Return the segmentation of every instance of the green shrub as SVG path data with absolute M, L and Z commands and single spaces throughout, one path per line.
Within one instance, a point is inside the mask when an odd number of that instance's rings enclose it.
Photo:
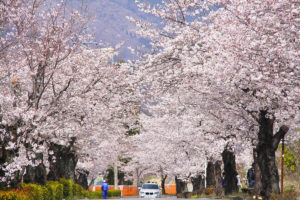
M 83 190 L 82 193 L 82 198 L 88 198 L 89 194 L 91 191 L 85 190 Z
M 24 190 L 12 190 L 8 191 L 0 191 L 0 200 L 31 200 L 28 195 Z
M 26 184 L 22 183 L 23 190 L 0 191 L 0 200 L 61 200 L 64 198 L 67 200 L 72 200 L 78 198 L 102 199 L 103 195 L 102 191 L 92 191 L 84 190 L 82 186 L 76 184 L 71 180 L 61 179 L 59 182 L 55 181 L 48 181 L 45 186 L 38 185 L 34 184 Z M 108 197 L 121 197 L 121 191 L 119 190 L 108 190 Z
M 75 192 L 74 185 L 75 185 L 73 181 L 72 180 L 64 179 L 66 178 L 61 178 L 59 182 L 63 185 L 63 197 L 68 200 L 72 200 L 74 196 L 74 190 Z
M 28 191 L 29 196 L 31 200 L 44 200 L 44 198 L 45 194 L 44 194 L 46 191 L 43 186 L 35 184 L 26 184 L 22 183 L 23 190 Z
M 49 200 L 57 200 L 55 199 L 56 191 L 56 187 L 57 187 L 55 183 L 55 182 L 50 181 L 52 182 L 47 182 L 45 187 L 47 188 L 47 194 L 49 194 L 48 198 L 46 199 Z
M 89 193 L 87 197 L 85 198 L 94 199 L 102 199 L 103 198 L 103 194 L 102 191 L 89 191 Z
M 74 188 L 75 188 L 74 196 L 78 197 L 76 198 L 80 198 L 84 197 L 83 191 L 84 191 L 83 187 L 81 185 L 77 184 L 76 183 Z
M 63 198 L 63 186 L 64 185 L 60 184 L 57 186 L 55 200 L 62 200 Z
M 47 193 L 48 197 L 45 198 L 45 200 L 62 200 L 63 198 L 63 185 L 60 183 L 56 181 L 49 181 L 49 183 L 48 181 L 46 185 Z
M 52 198 L 52 192 L 51 194 L 47 187 L 44 186 L 43 189 L 44 190 L 43 193 L 43 200 L 52 200 L 51 196 Z
M 81 197 L 92 199 L 102 199 L 103 197 L 103 192 L 101 191 L 88 191 L 84 190 L 83 192 L 83 196 Z M 119 190 L 109 190 L 108 193 L 108 197 L 120 197 L 121 195 L 121 191 Z
M 109 190 L 108 192 L 108 196 L 111 197 L 120 197 L 121 195 L 121 191 L 119 190 Z
M 76 194 L 76 185 L 72 180 L 72 195 L 73 199 Z
M 45 196 L 48 196 L 44 198 L 46 199 L 44 200 L 56 200 L 55 197 L 56 192 L 56 188 L 55 184 L 52 184 L 52 182 L 47 182 L 46 186 L 45 186 L 47 190 L 46 189 L 47 193 L 46 191 Z
M 94 199 L 102 199 L 102 192 L 100 196 L 95 192 L 97 192 L 99 191 L 93 192 L 94 191 L 90 191 L 84 190 L 83 193 L 83 198 Z
M 6 191 L 8 192 L 0 192 L 0 200 L 16 200 L 17 198 L 16 199 L 16 194 L 10 191 Z

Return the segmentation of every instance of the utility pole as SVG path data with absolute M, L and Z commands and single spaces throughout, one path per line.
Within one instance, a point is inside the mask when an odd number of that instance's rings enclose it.
M 284 136 L 282 139 L 282 152 L 281 167 L 281 194 L 283 194 L 283 189 L 284 185 L 283 187 L 284 173 Z
M 115 161 L 114 166 L 114 189 L 117 190 L 118 190 L 118 171 L 117 164 Z

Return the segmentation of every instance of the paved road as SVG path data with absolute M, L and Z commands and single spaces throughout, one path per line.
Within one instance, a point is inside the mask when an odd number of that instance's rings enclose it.
M 158 199 L 148 198 L 144 198 L 147 200 L 174 200 L 172 199 L 177 200 L 187 200 L 183 198 L 169 197 L 165 198 L 163 197 Z M 136 200 L 140 198 L 138 198 L 122 198 L 122 200 Z M 213 199 L 201 198 L 199 199 L 192 199 L 194 200 L 215 200 Z M 187 199 L 190 200 L 191 200 L 191 199 Z M 142 200 L 141 198 L 140 200 Z
M 120 198 L 120 200 L 144 200 L 142 199 L 149 200 L 174 200 L 172 199 L 177 200 L 186 200 L 182 198 L 177 198 L 176 196 L 172 196 L 170 197 L 164 197 L 156 199 L 154 198 L 144 198 L 132 197 L 124 198 Z M 199 199 L 192 199 L 195 200 L 215 200 L 213 199 L 201 198 Z M 114 200 L 118 200 L 117 198 L 113 198 Z M 88 200 L 86 199 L 81 199 L 84 200 Z
M 164 197 L 156 199 L 157 198 L 121 198 L 121 200 L 174 200 L 172 199 L 177 200 L 186 200 L 183 198 L 178 198 L 175 196 L 171 196 L 173 197 Z M 214 199 L 201 198 L 199 199 L 194 199 L 197 200 L 212 200 Z

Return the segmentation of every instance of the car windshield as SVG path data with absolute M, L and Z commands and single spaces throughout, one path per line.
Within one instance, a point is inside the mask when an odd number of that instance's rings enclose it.
M 156 184 L 143 184 L 142 188 L 145 189 L 159 189 L 158 185 Z

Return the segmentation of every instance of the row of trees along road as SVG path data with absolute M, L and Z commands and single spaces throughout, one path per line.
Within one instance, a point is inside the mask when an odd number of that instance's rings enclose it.
M 20 187 L 21 180 L 43 184 L 47 180 L 56 180 L 62 177 L 87 181 L 81 174 L 94 176 L 117 159 L 118 151 L 118 141 L 126 130 L 125 123 L 130 126 L 133 119 L 131 114 L 136 108 L 136 101 L 129 86 L 130 81 L 126 65 L 121 66 L 111 62 L 116 54 L 116 48 L 90 48 L 88 44 L 93 41 L 90 35 L 86 31 L 88 20 L 84 13 L 84 7 L 68 5 L 66 0 L 59 2 L 47 0 L 5 0 L 0 2 L 0 135 L 0 166 L 1 186 Z M 103 156 L 99 157 L 101 151 Z
M 254 148 L 255 156 L 261 175 L 261 192 L 267 200 L 272 193 L 279 193 L 279 181 L 278 172 L 275 162 L 275 152 L 280 141 L 290 130 L 290 138 L 300 138 L 295 126 L 299 123 L 300 89 L 299 84 L 300 75 L 299 42 L 299 2 L 293 2 L 285 0 L 273 1 L 230 1 L 224 0 L 202 1 L 189 0 L 189 1 L 174 0 L 155 5 L 138 1 L 138 5 L 142 11 L 155 16 L 162 21 L 159 25 L 137 19 L 129 18 L 139 29 L 136 33 L 151 39 L 153 47 L 157 53 L 146 55 L 142 61 L 137 62 L 139 90 L 142 96 L 142 103 L 150 112 L 142 120 L 143 125 L 150 123 L 145 130 L 150 138 L 146 140 L 158 145 L 154 140 L 162 142 L 159 135 L 164 138 L 162 148 L 169 148 L 176 153 L 171 160 L 168 150 L 161 149 L 156 146 L 148 148 L 157 153 L 147 153 L 160 156 L 154 162 L 162 157 L 166 153 L 163 159 L 170 170 L 175 174 L 183 175 L 187 174 L 192 176 L 198 174 L 192 172 L 194 166 L 199 169 L 210 156 L 216 157 L 229 145 L 237 153 L 244 148 Z M 183 174 L 175 168 L 184 165 Z M 197 161 L 191 165 L 195 156 Z M 148 155 L 141 157 L 146 160 Z
M 62 176 L 75 179 L 75 169 L 88 171 L 90 177 L 94 177 L 108 166 L 120 158 L 130 158 L 124 171 L 141 174 L 158 173 L 164 181 L 166 176 L 175 176 L 179 186 L 186 179 L 191 178 L 197 187 L 203 183 L 202 175 L 209 162 L 215 163 L 216 178 L 220 178 L 220 165 L 221 155 L 225 163 L 232 167 L 232 154 L 241 155 L 247 150 L 254 148 L 254 159 L 258 164 L 257 168 L 261 173 L 261 192 L 267 200 L 272 193 L 279 193 L 277 168 L 275 164 L 275 151 L 281 139 L 290 131 L 290 140 L 299 138 L 299 132 L 294 131 L 299 120 L 300 91 L 299 82 L 300 70 L 299 19 L 300 3 L 286 0 L 268 1 L 213 0 L 209 1 L 183 0 L 164 1 L 160 4 L 154 5 L 137 1 L 140 10 L 159 19 L 160 23 L 155 24 L 137 19 L 129 18 L 137 27 L 136 33 L 151 40 L 153 51 L 134 62 L 114 64 L 111 59 L 116 55 L 116 48 L 90 48 L 88 44 L 92 40 L 85 30 L 87 21 L 81 9 L 70 9 L 65 1 L 55 5 L 51 0 L 21 0 L 11 1 L 5 0 L 0 2 L 0 30 L 1 34 L 0 47 L 0 85 L 1 181 L 16 187 L 24 177 L 29 177 L 27 181 L 45 183 L 47 173 L 49 179 L 56 179 Z M 129 129 L 135 129 L 138 125 L 140 134 L 130 137 L 125 134 Z M 234 177 L 234 171 L 225 165 L 225 171 Z M 35 180 L 37 170 L 43 173 L 40 180 Z M 64 166 L 68 166 L 69 172 L 63 173 Z M 62 156 L 60 150 L 65 152 Z

